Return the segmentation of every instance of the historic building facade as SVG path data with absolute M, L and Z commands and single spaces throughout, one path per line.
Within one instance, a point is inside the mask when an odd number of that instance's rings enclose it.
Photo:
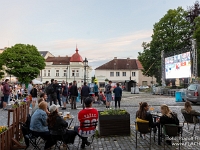
M 100 66 L 95 69 L 95 76 L 97 80 L 99 83 L 100 87 L 103 87 L 105 84 L 105 80 L 110 80 L 114 83 L 116 83 L 118 82 L 123 84 L 126 81 L 134 80 L 139 86 L 144 85 L 151 85 L 152 80 L 153 81 L 155 82 L 155 78 L 145 76 L 142 74 L 142 70 L 143 68 L 139 60 L 135 59 L 129 59 L 131 58 L 123 59 L 117 59 L 117 57 L 114 58 L 114 59 Z

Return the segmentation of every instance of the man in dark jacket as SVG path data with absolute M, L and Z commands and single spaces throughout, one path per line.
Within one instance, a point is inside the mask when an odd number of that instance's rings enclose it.
M 50 105 L 52 105 L 52 100 L 56 106 L 57 104 L 57 98 L 56 87 L 54 79 L 51 79 L 51 85 L 48 85 L 53 87 L 53 92 L 52 90 L 50 94 L 49 92 L 50 100 Z
M 76 99 L 78 95 L 78 91 L 76 83 L 76 81 L 73 81 L 73 84 L 70 89 L 71 99 L 71 109 L 76 109 Z
M 83 108 L 84 110 L 85 106 L 85 99 L 89 96 L 90 90 L 90 88 L 88 87 L 86 82 L 84 82 L 84 85 L 81 90 L 81 100 Z
M 115 108 L 117 108 L 117 102 L 118 104 L 119 109 L 120 107 L 120 103 L 122 95 L 122 90 L 119 86 L 119 83 L 117 83 L 117 87 L 113 90 L 114 95 L 115 94 L 114 98 L 115 96 Z
M 9 80 L 10 79 L 6 79 L 4 84 L 3 87 L 3 92 L 4 96 L 3 103 L 3 110 L 8 110 L 6 109 L 6 105 L 7 105 L 10 94 Z

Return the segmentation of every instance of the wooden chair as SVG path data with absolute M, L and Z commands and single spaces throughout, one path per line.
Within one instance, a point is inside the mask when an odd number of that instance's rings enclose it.
M 149 149 L 151 149 L 151 128 L 149 126 L 149 122 L 135 122 L 136 127 L 137 125 L 136 134 L 136 149 L 137 147 L 137 133 L 140 132 L 140 134 L 148 134 L 149 132 L 150 136 L 150 144 Z

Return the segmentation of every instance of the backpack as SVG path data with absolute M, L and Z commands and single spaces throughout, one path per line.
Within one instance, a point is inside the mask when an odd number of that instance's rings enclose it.
M 54 89 L 53 84 L 50 84 L 50 86 L 49 84 L 47 88 L 46 86 L 46 92 L 47 94 L 51 94 L 54 93 Z

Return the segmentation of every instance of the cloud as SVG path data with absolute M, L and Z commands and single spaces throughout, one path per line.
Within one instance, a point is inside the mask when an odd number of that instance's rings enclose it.
M 126 58 L 128 57 L 133 58 L 137 58 L 138 54 L 138 52 L 142 51 L 142 47 L 141 46 L 143 41 L 147 41 L 146 42 L 150 41 L 152 33 L 152 30 L 143 30 L 136 32 L 132 33 L 118 37 L 114 38 L 100 40 L 98 39 L 77 39 L 73 38 L 64 40 L 57 40 L 48 42 L 43 45 L 39 46 L 38 47 L 39 50 L 45 50 L 49 51 L 54 55 L 56 56 L 61 55 L 66 55 L 71 56 L 75 51 L 76 47 L 76 43 L 79 49 L 79 52 L 83 58 L 87 58 L 88 59 L 90 64 L 93 68 L 94 69 L 99 66 L 114 58 L 115 57 L 122 58 Z

